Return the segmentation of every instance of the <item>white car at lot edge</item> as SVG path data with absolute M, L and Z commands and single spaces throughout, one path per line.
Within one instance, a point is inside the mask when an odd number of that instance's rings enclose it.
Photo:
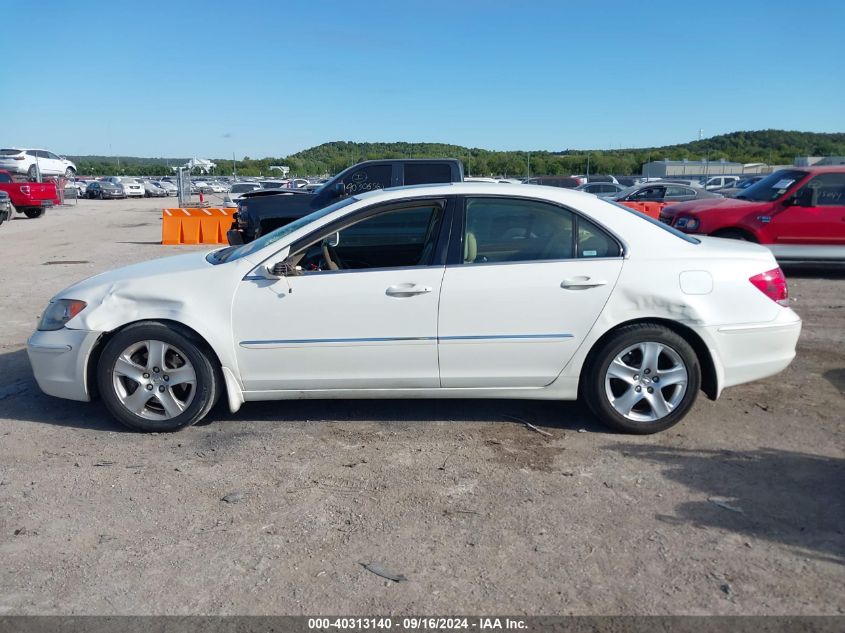
M 70 179 L 76 175 L 76 165 L 72 162 L 47 150 L 39 149 L 27 149 L 5 148 L 0 150 L 0 168 L 15 174 L 26 174 L 29 180 L 36 180 L 38 169 L 43 176 L 63 176 Z
M 690 410 L 700 389 L 715 400 L 726 387 L 771 376 L 791 363 L 802 325 L 788 305 L 786 282 L 770 251 L 753 243 L 687 236 L 635 212 L 588 194 L 557 188 L 505 184 L 463 183 L 385 189 L 345 199 L 243 245 L 151 261 L 107 272 L 68 287 L 52 299 L 28 343 L 28 353 L 39 387 L 49 395 L 84 401 L 98 393 L 117 420 L 140 431 L 172 431 L 200 421 L 222 395 L 233 412 L 249 401 L 312 398 L 513 398 L 584 401 L 603 422 L 629 433 L 652 433 L 675 425 Z

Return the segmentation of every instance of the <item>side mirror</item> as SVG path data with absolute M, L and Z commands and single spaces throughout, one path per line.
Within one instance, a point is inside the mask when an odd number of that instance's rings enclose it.
M 279 278 L 301 275 L 301 269 L 296 266 L 292 266 L 288 260 L 284 260 L 279 262 L 278 262 L 268 269 L 269 274 L 274 278 Z

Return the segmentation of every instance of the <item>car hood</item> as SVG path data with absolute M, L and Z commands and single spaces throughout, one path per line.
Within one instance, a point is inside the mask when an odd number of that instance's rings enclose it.
M 660 214 L 669 217 L 673 217 L 680 213 L 689 214 L 693 214 L 704 211 L 716 210 L 727 211 L 748 211 L 761 206 L 770 206 L 771 203 L 765 203 L 722 197 L 724 198 L 709 198 L 678 203 L 665 207 Z
M 233 290 L 238 281 L 252 266 L 251 262 L 239 260 L 228 264 L 213 265 L 206 260 L 207 251 L 148 261 L 116 269 L 88 278 L 61 291 L 54 298 L 78 299 L 86 302 L 88 306 L 67 324 L 68 328 L 108 332 L 117 323 L 126 323 L 149 318 L 181 320 L 185 312 L 204 304 L 231 301 L 231 294 L 224 289 L 231 284 Z

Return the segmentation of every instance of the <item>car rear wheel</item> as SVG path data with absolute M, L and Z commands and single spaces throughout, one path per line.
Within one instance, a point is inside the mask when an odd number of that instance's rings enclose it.
M 75 172 L 73 168 L 69 167 L 68 167 L 65 172 L 65 176 L 67 179 L 71 179 L 75 176 Z
M 44 208 L 28 208 L 23 210 L 26 216 L 31 219 L 35 219 L 43 216 L 44 212 Z
M 166 432 L 179 430 L 194 424 L 206 416 L 218 399 L 220 392 L 220 379 L 206 347 L 192 336 L 159 323 L 143 323 L 130 326 L 116 334 L 107 344 L 102 353 L 97 369 L 97 376 L 99 391 L 108 410 L 121 423 L 135 430 L 151 432 Z
M 37 169 L 35 165 L 34 164 L 29 167 L 29 168 L 27 172 L 27 176 L 29 181 L 36 181 L 37 179 Z
M 634 324 L 615 331 L 594 353 L 586 370 L 582 387 L 582 395 L 590 409 L 601 421 L 618 430 L 636 434 L 650 434 L 664 430 L 680 422 L 693 405 L 701 385 L 701 370 L 696 354 L 687 341 L 670 329 L 658 324 Z

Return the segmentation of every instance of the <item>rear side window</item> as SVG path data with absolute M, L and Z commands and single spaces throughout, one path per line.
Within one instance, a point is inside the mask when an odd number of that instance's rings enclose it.
M 540 201 L 503 198 L 470 198 L 466 200 L 463 262 L 467 264 L 486 263 L 503 263 L 586 258 L 621 257 L 621 248 L 617 241 L 592 222 L 566 209 Z
M 828 173 L 818 175 L 812 179 L 797 192 L 797 197 L 807 196 L 807 200 L 810 206 L 845 206 L 845 173 Z
M 0 182 L 7 183 L 13 182 L 11 178 L 8 174 L 4 173 L 0 173 Z
M 588 220 L 579 216 L 576 221 L 577 225 L 577 251 L 576 256 L 580 258 L 590 258 L 617 257 L 621 256 L 621 250 L 619 244 L 604 231 Z
M 13 149 L 0 149 L 0 156 L 15 156 L 21 153 L 21 150 Z
M 404 165 L 404 185 L 411 185 L 437 183 L 446 183 L 451 182 L 451 168 L 449 164 L 426 163 L 410 163 Z
M 344 177 L 342 181 L 346 195 L 350 195 L 389 187 L 391 183 L 392 171 L 392 165 L 369 165 L 353 171 Z

